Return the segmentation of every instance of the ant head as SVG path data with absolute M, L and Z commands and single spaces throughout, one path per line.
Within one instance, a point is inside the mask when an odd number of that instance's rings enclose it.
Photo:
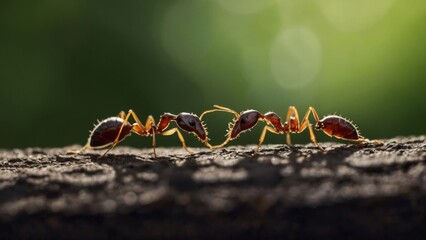
M 327 126 L 324 125 L 327 125 L 323 122 L 320 121 L 316 123 L 315 128 L 317 130 L 323 129 Z
M 326 132 L 330 131 L 334 131 L 334 126 L 339 124 L 340 123 L 342 119 L 345 121 L 346 120 L 342 118 L 339 116 L 333 115 L 330 115 L 326 116 L 315 124 L 315 129 L 318 130 L 322 130 Z
M 230 129 L 230 133 L 231 139 L 232 139 L 236 138 L 239 134 L 245 131 L 250 129 L 256 125 L 259 119 L 264 117 L 261 113 L 255 110 L 248 110 L 244 112 L 243 112 L 235 122 L 234 126 Z
M 182 129 L 188 132 L 193 133 L 198 136 L 199 140 L 204 141 L 206 141 L 207 137 L 207 132 L 198 116 L 194 114 L 186 113 L 179 113 L 175 119 L 175 120 L 178 126 Z

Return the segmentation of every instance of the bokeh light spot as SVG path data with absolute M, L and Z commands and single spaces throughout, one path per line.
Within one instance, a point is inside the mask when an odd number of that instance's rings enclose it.
M 315 33 L 304 27 L 296 27 L 283 30 L 277 37 L 272 44 L 270 51 L 270 62 L 271 72 L 274 79 L 279 85 L 286 89 L 296 89 L 304 87 L 314 79 L 318 74 L 321 63 L 321 48 L 320 43 Z
M 393 4 L 394 0 L 373 0 L 375 1 L 367 0 L 321 0 L 317 2 L 326 17 L 338 30 L 346 32 L 360 31 L 372 26 L 381 19 L 390 8 Z

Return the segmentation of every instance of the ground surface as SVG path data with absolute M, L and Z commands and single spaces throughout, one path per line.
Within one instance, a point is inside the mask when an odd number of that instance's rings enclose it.
M 297 145 L 291 148 L 284 145 L 265 145 L 258 156 L 252 157 L 254 146 L 234 146 L 215 151 L 204 149 L 195 149 L 199 153 L 190 157 L 180 149 L 158 149 L 159 158 L 153 159 L 152 150 L 118 147 L 101 160 L 96 160 L 99 152 L 91 151 L 78 155 L 65 155 L 66 151 L 75 147 L 47 149 L 0 150 L 0 239 L 15 237 L 107 238 L 127 237 L 173 239 L 179 238 L 220 239 L 233 237 L 290 239 L 311 238 L 339 238 L 352 239 L 362 237 L 396 239 L 404 238 L 421 239 L 426 233 L 426 136 L 388 139 L 383 144 L 358 146 L 332 143 L 322 143 L 326 149 L 324 153 L 311 145 Z

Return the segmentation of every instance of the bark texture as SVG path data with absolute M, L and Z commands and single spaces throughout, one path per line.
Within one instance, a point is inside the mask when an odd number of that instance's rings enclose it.
M 13 238 L 126 238 L 191 239 L 219 239 L 235 237 L 289 239 L 312 238 L 318 239 L 333 238 L 353 238 L 422 239 L 426 234 L 426 136 L 388 138 L 383 144 L 368 144 L 360 146 L 336 143 L 321 143 L 327 150 L 322 152 L 312 145 L 298 145 L 291 147 L 284 145 L 264 145 L 258 156 L 251 156 L 255 146 L 233 146 L 214 151 L 206 149 L 193 149 L 197 154 L 189 156 L 180 148 L 158 148 L 158 158 L 153 158 L 151 149 L 138 149 L 119 146 L 102 159 L 96 160 L 101 152 L 90 151 L 77 155 L 67 155 L 66 151 L 79 146 L 47 149 L 31 148 L 0 151 L 0 239 Z

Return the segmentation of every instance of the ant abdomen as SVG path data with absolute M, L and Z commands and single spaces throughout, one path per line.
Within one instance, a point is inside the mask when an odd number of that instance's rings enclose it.
M 354 124 L 350 121 L 340 116 L 334 115 L 329 115 L 320 120 L 316 125 L 315 128 L 322 131 L 331 137 L 335 137 L 340 139 L 351 140 L 359 140 L 362 138 L 360 135 L 358 130 Z
M 115 140 L 117 136 L 124 121 L 122 118 L 116 117 L 110 117 L 98 123 L 92 131 L 89 137 L 89 143 L 91 148 L 101 148 L 106 147 L 112 144 Z M 129 135 L 133 127 L 129 122 L 126 122 L 118 139 L 119 142 Z

